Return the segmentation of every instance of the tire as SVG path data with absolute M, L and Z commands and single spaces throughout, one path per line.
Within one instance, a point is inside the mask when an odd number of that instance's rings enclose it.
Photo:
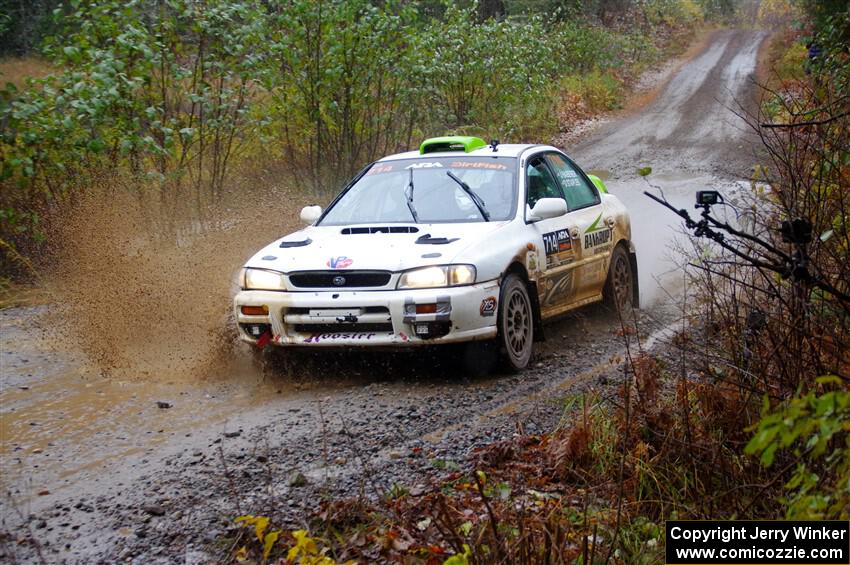
M 532 306 L 525 282 L 515 274 L 510 274 L 503 281 L 501 286 L 498 316 L 498 336 L 506 369 L 515 372 L 520 371 L 528 365 L 532 356 L 534 333 L 534 322 Z
M 632 298 L 634 294 L 634 278 L 627 250 L 621 245 L 617 245 L 613 251 L 603 292 L 603 300 L 605 305 L 614 312 L 627 310 L 632 304 Z

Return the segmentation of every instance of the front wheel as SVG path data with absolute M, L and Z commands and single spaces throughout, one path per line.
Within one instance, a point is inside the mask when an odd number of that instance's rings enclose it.
M 502 281 L 498 317 L 499 338 L 507 368 L 514 371 L 519 371 L 525 368 L 530 362 L 533 346 L 533 311 L 526 284 L 520 277 L 514 274 L 510 274 Z

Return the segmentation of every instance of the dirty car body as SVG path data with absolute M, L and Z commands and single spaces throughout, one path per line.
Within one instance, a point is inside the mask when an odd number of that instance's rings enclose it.
M 542 338 L 541 322 L 583 305 L 606 299 L 620 307 L 637 302 L 636 265 L 628 213 L 620 201 L 608 193 L 600 179 L 588 176 L 559 149 L 544 145 L 485 144 L 481 139 L 448 137 L 425 140 L 419 150 L 388 156 L 366 167 L 323 212 L 317 206 L 303 209 L 302 220 L 312 225 L 271 243 L 248 260 L 240 274 L 234 306 L 241 339 L 252 343 L 306 347 L 408 347 L 465 342 L 498 344 L 513 369 L 522 369 L 530 360 L 532 342 Z M 619 264 L 619 288 L 613 281 Z

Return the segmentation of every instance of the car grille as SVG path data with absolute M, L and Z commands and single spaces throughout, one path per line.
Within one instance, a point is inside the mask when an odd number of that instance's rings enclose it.
M 326 333 L 330 334 L 337 333 L 346 333 L 367 332 L 376 333 L 393 331 L 392 323 L 347 324 L 297 324 L 293 326 L 294 331 L 301 333 Z
M 389 332 L 393 331 L 389 308 L 382 306 L 370 306 L 357 309 L 347 308 L 328 308 L 314 309 L 302 307 L 289 308 L 284 315 L 284 322 L 296 332 L 301 333 L 322 333 Z M 346 316 L 356 309 L 356 316 L 348 320 Z M 313 310 L 315 315 L 310 315 Z
M 294 287 L 303 288 L 320 288 L 379 287 L 386 286 L 390 281 L 391 273 L 386 271 L 306 271 L 289 274 L 289 281 Z

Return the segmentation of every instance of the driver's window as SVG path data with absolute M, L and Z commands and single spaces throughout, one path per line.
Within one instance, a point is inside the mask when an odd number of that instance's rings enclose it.
M 600 198 L 595 188 L 590 185 L 569 162 L 560 155 L 555 153 L 551 153 L 547 155 L 547 159 L 557 175 L 565 195 L 569 210 L 574 210 L 598 204 L 600 203 Z
M 542 157 L 534 157 L 528 163 L 526 184 L 527 192 L 527 203 L 530 209 L 542 198 L 563 198 L 557 182 Z

